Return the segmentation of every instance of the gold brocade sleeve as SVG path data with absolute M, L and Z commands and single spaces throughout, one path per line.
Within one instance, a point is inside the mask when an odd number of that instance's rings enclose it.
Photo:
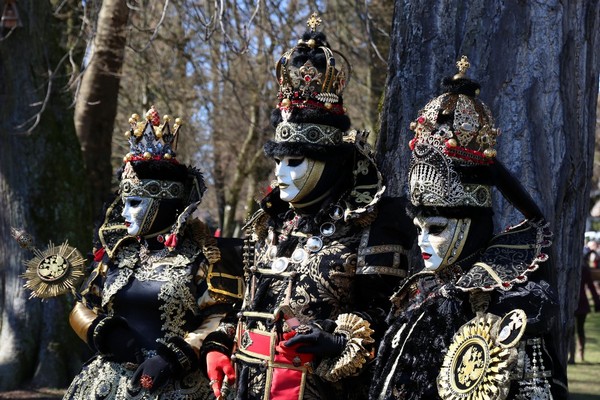
M 77 302 L 75 306 L 71 312 L 69 316 L 69 322 L 72 328 L 75 332 L 83 341 L 87 343 L 87 334 L 88 330 L 97 316 L 95 312 L 89 309 L 79 302 Z

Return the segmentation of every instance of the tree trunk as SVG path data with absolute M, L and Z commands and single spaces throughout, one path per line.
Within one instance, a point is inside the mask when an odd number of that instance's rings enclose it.
M 24 272 L 23 262 L 33 256 L 20 248 L 10 235 L 10 226 L 22 227 L 35 237 L 37 246 L 44 249 L 50 239 L 57 245 L 68 238 L 71 245 L 79 247 L 85 255 L 91 241 L 91 217 L 85 202 L 87 191 L 80 149 L 73 126 L 70 94 L 64 89 L 67 84 L 65 66 L 58 63 L 66 51 L 58 46 L 63 40 L 64 25 L 54 18 L 48 1 L 26 1 L 17 3 L 23 24 L 0 44 L 0 165 L 0 263 L 0 390 L 14 389 L 26 383 L 35 386 L 64 387 L 80 367 L 80 358 L 73 344 L 77 339 L 68 326 L 69 301 L 65 296 L 45 301 L 27 299 L 30 293 L 22 287 L 24 281 L 18 276 Z M 37 114 L 41 117 L 38 124 L 28 118 Z
M 117 100 L 126 39 L 126 26 L 129 14 L 129 9 L 125 0 L 104 0 L 98 17 L 97 30 L 91 51 L 89 62 L 84 72 L 75 107 L 75 126 L 81 145 L 85 164 L 92 190 L 91 203 L 93 210 L 101 210 L 102 205 L 110 191 L 111 185 L 112 167 L 110 161 L 111 142 L 113 127 L 117 109 Z
M 580 262 L 584 228 L 588 207 L 594 144 L 594 130 L 598 85 L 600 42 L 600 3 L 574 0 L 535 2 L 506 2 L 498 0 L 483 0 L 472 2 L 441 1 L 433 3 L 425 0 L 411 1 L 397 0 L 394 17 L 387 89 L 378 148 L 381 166 L 391 194 L 405 194 L 407 190 L 407 174 L 410 158 L 408 142 L 413 137 L 408 125 L 430 98 L 440 93 L 438 83 L 443 76 L 453 75 L 456 71 L 454 64 L 463 54 L 468 56 L 472 66 L 468 75 L 482 84 L 481 97 L 490 107 L 502 132 L 497 146 L 498 157 L 521 181 L 541 207 L 555 233 L 550 265 L 546 265 L 554 279 L 560 301 L 560 316 L 556 326 L 555 339 L 563 338 L 572 318 L 579 285 Z M 522 218 L 497 192 L 495 196 L 497 230 Z M 566 344 L 565 340 L 558 342 L 562 363 L 566 361 Z

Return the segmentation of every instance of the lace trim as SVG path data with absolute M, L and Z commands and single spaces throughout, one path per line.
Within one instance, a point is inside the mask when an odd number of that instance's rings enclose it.
M 72 382 L 65 395 L 64 399 L 102 399 L 145 400 L 186 400 L 205 399 L 212 395 L 208 382 L 199 371 L 185 375 L 181 380 L 169 379 L 165 385 L 151 394 L 146 390 L 130 383 L 131 378 L 136 368 L 126 368 L 126 364 L 121 364 L 107 361 L 100 356 L 82 368 L 82 370 Z
M 341 355 L 336 358 L 324 359 L 319 365 L 315 371 L 316 374 L 329 381 L 335 382 L 345 377 L 356 374 L 368 360 L 371 352 L 364 347 L 375 342 L 371 336 L 374 332 L 370 327 L 369 322 L 353 314 L 347 314 L 340 314 L 336 320 L 337 327 L 334 332 L 345 336 L 348 340 L 345 348 Z

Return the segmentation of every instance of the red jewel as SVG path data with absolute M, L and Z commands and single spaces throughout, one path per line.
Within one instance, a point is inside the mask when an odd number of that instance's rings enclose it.
M 521 275 L 522 276 L 518 276 L 517 279 L 520 280 L 524 280 L 525 278 L 525 276 Z
M 502 286 L 507 287 L 509 287 L 511 285 L 510 282 L 504 282 L 503 281 Z
M 103 247 L 99 249 L 94 253 L 94 261 L 98 262 L 101 261 L 105 253 L 105 248 Z
M 163 235 L 159 235 L 157 236 L 157 240 L 159 243 L 163 243 L 164 241 L 165 240 Z
M 416 138 L 412 138 L 414 139 L 411 139 L 409 143 L 409 148 L 410 146 L 411 151 L 415 149 L 414 148 L 416 143 Z
M 305 74 L 304 79 L 306 82 L 310 82 L 311 81 L 311 77 L 308 75 L 306 75 Z
M 299 96 L 299 92 L 297 91 L 294 92 L 294 97 L 298 98 Z
M 172 248 L 176 247 L 177 245 L 177 236 L 173 234 L 169 234 L 171 235 L 168 235 L 165 242 L 165 246 Z
M 423 124 L 425 121 L 425 117 L 423 116 L 419 116 L 421 117 L 418 117 L 417 121 L 419 124 Z

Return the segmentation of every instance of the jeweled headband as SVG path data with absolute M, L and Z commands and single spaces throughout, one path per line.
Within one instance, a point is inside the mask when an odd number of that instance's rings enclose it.
M 120 185 L 121 195 L 125 197 L 137 196 L 142 197 L 146 197 L 160 199 L 183 199 L 185 191 L 183 183 L 174 181 L 152 180 L 140 180 L 136 181 L 127 179 L 121 181 Z
M 323 145 L 339 145 L 343 143 L 343 132 L 335 127 L 310 123 L 302 123 L 282 122 L 276 127 L 275 140 L 277 142 L 296 142 Z

